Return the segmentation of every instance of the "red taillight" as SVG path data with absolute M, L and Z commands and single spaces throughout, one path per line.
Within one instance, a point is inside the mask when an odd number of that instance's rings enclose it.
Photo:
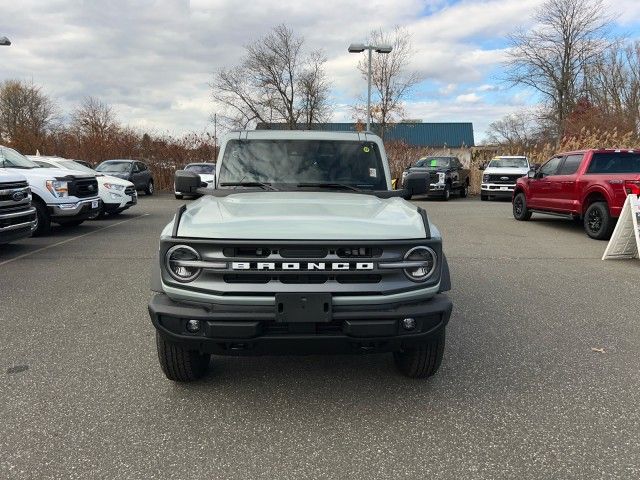
M 631 194 L 640 195 L 640 180 L 626 180 L 624 183 L 624 187 L 625 191 L 627 194 Z

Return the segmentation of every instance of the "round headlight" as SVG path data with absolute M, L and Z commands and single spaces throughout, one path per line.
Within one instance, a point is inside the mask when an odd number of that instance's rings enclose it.
M 191 265 L 188 263 L 200 260 L 200 256 L 196 250 L 191 247 L 183 245 L 177 245 L 169 249 L 166 254 L 166 266 L 168 271 L 173 278 L 181 282 L 189 282 L 195 279 L 200 274 L 202 269 Z
M 430 277 L 434 271 L 436 266 L 436 254 L 431 248 L 423 246 L 418 246 L 411 249 L 405 254 L 404 259 L 406 261 L 413 261 L 424 262 L 421 266 L 405 268 L 404 271 L 408 278 L 414 281 L 423 281 Z

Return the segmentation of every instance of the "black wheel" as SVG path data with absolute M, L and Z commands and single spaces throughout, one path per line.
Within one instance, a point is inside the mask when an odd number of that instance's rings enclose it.
M 489 196 L 485 194 L 481 194 L 480 199 L 481 197 L 481 201 L 487 201 L 489 198 Z
M 34 200 L 32 204 L 36 209 L 36 227 L 33 233 L 33 236 L 41 236 L 50 233 L 51 229 L 51 219 L 46 207 L 42 202 L 38 200 Z
M 443 327 L 439 334 L 430 340 L 429 342 L 419 346 L 397 352 L 394 352 L 394 359 L 397 369 L 404 375 L 411 378 L 426 378 L 435 374 L 439 368 L 441 364 L 444 352 L 445 342 L 445 330 Z
M 460 190 L 460 197 L 462 198 L 466 198 L 468 195 L 469 186 L 468 183 L 465 183 L 463 187 Z
M 526 202 L 526 198 L 524 193 L 520 192 L 514 197 L 513 202 L 513 215 L 516 220 L 523 221 L 528 221 L 531 217 L 532 213 L 527 207 Z
M 443 199 L 444 201 L 448 201 L 450 199 L 451 195 L 451 188 L 450 184 L 447 183 L 443 192 Z
M 178 199 L 182 199 L 185 197 L 181 194 L 175 194 L 175 198 Z
M 588 236 L 594 239 L 601 240 L 609 239 L 612 233 L 615 223 L 609 212 L 608 206 L 606 202 L 593 202 L 587 209 L 585 213 L 583 222 L 584 228 Z
M 201 353 L 197 351 L 186 349 L 180 345 L 176 344 L 165 339 L 160 333 L 156 332 L 156 339 L 157 351 L 160 365 L 164 373 L 169 380 L 181 382 L 185 382 L 197 380 L 206 374 L 210 360 L 210 355 Z
M 145 188 L 145 194 L 148 195 L 153 195 L 154 191 L 154 184 L 153 180 L 150 180 Z

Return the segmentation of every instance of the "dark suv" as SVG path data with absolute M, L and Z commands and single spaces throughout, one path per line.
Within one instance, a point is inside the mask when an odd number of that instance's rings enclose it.
M 101 163 L 96 167 L 96 171 L 107 175 L 111 175 L 132 182 L 135 186 L 136 190 L 144 191 L 148 195 L 152 195 L 154 191 L 154 180 L 151 172 L 145 163 L 138 161 L 126 159 L 116 159 L 114 160 L 107 160 Z
M 470 170 L 465 168 L 457 157 L 447 156 L 429 156 L 418 159 L 416 163 L 408 166 L 402 175 L 403 184 L 408 177 L 422 177 L 429 186 L 428 195 L 440 197 L 445 200 L 449 200 L 451 193 L 456 192 L 463 198 L 468 195 L 469 185 L 469 176 Z

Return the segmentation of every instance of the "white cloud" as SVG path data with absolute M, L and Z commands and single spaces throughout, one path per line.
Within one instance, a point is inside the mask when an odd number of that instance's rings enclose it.
M 471 93 L 467 94 L 462 94 L 457 96 L 455 100 L 458 103 L 476 103 L 480 102 L 482 98 L 478 95 L 475 93 Z

